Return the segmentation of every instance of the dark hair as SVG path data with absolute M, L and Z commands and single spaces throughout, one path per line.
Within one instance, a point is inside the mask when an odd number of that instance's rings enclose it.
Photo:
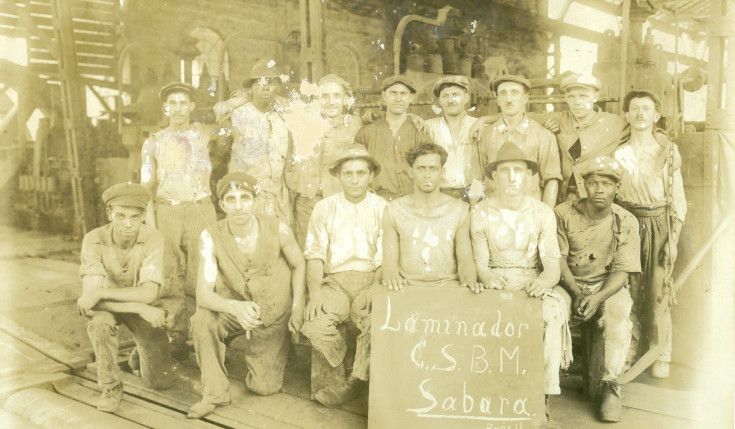
M 448 154 L 445 149 L 441 146 L 434 143 L 423 143 L 408 152 L 405 157 L 405 158 L 408 163 L 412 168 L 414 164 L 418 157 L 423 156 L 421 155 L 435 154 L 439 155 L 441 159 L 441 165 L 444 166 L 448 158 Z
M 654 104 L 656 111 L 660 113 L 661 111 L 661 105 L 659 100 L 653 92 L 646 90 L 632 90 L 626 94 L 623 103 L 623 112 L 628 113 L 629 109 L 632 99 L 637 98 L 649 98 Z

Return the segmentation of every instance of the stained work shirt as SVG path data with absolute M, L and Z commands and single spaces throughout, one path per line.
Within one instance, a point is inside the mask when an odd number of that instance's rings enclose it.
M 358 203 L 352 203 L 345 198 L 343 191 L 320 200 L 315 206 L 309 224 L 304 253 L 306 260 L 317 259 L 324 261 L 324 272 L 328 274 L 347 271 L 372 272 L 382 265 L 382 217 L 387 203 L 382 197 L 369 192 L 363 200 Z
M 355 137 L 355 143 L 364 145 L 372 157 L 376 159 L 381 166 L 381 171 L 373 182 L 373 189 L 377 191 L 383 190 L 398 195 L 404 195 L 412 191 L 412 182 L 408 174 L 409 166 L 404 156 L 412 149 L 421 144 L 433 142 L 428 134 L 420 132 L 407 118 L 394 136 L 386 119 L 381 119 L 371 124 L 367 124 L 360 129 Z
M 154 168 L 157 181 L 156 197 L 172 201 L 188 202 L 198 200 L 210 195 L 210 179 L 212 168 L 208 145 L 211 137 L 209 132 L 203 125 L 195 124 L 188 129 L 181 131 L 172 130 L 167 128 L 157 132 L 144 141 L 142 148 L 141 183 L 149 183 L 153 178 Z
M 135 242 L 129 252 L 128 262 L 124 265 L 120 263 L 112 237 L 112 224 L 108 224 L 93 230 L 86 234 L 82 242 L 80 272 L 80 278 L 87 276 L 99 276 L 104 277 L 103 288 L 118 288 L 135 287 L 149 282 L 158 284 L 158 300 L 172 296 L 168 286 L 164 281 L 163 272 L 163 252 L 164 240 L 162 234 L 154 228 L 145 224 L 141 227 Z
M 502 118 L 483 131 L 479 145 L 480 163 L 483 169 L 489 164 L 496 160 L 499 149 L 507 142 L 511 142 L 520 148 L 528 158 L 537 162 L 539 169 L 539 173 L 528 180 L 524 190 L 527 194 L 540 199 L 543 187 L 548 180 L 562 180 L 559 152 L 556 137 L 539 123 L 525 116 L 522 120 L 514 129 L 507 125 Z M 494 184 L 491 180 L 488 194 L 494 193 Z
M 561 254 L 568 257 L 567 262 L 576 281 L 589 286 L 602 282 L 613 272 L 637 273 L 641 271 L 640 252 L 640 239 L 637 218 L 617 204 L 612 204 L 612 214 L 602 219 L 590 219 L 585 216 L 583 210 L 584 200 L 564 202 L 554 209 L 557 219 L 557 235 Z
M 453 141 L 450 129 L 444 117 L 432 118 L 425 122 L 433 141 L 444 148 L 448 153 L 442 187 L 453 188 L 463 188 L 471 185 L 473 179 L 481 179 L 483 175 L 480 168 L 478 146 L 472 143 L 469 131 L 478 119 L 465 114 L 457 140 Z

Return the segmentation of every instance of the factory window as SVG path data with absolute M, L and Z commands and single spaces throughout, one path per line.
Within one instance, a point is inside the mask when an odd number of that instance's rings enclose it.
M 227 51 L 224 54 L 222 65 L 219 63 L 220 53 L 224 46 L 224 42 L 217 33 L 210 29 L 205 27 L 197 27 L 188 34 L 197 40 L 196 47 L 199 53 L 192 61 L 191 66 L 191 81 L 194 86 L 199 87 L 201 83 L 208 86 L 213 79 L 216 83 L 216 78 L 220 72 L 220 66 L 222 66 L 226 77 L 229 78 L 229 57 Z M 199 82 L 205 69 L 212 80 L 205 82 Z

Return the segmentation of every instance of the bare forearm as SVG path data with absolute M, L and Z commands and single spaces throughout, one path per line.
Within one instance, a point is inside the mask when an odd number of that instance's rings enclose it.
M 538 275 L 538 279 L 542 286 L 550 289 L 559 284 L 560 278 L 560 263 L 558 258 L 542 258 L 542 264 L 543 268 L 542 272 Z
M 560 274 L 561 280 L 560 282 L 562 286 L 572 297 L 577 296 L 581 294 L 581 289 L 576 285 L 576 280 L 567 264 L 566 260 L 563 259 L 560 264 Z
M 305 301 L 305 272 L 306 270 L 305 263 L 301 263 L 294 267 L 292 271 L 292 275 L 291 279 L 293 296 L 293 305 L 302 305 Z
M 97 291 L 101 300 L 121 302 L 134 302 L 148 304 L 154 301 L 157 296 L 158 284 L 149 282 L 137 287 L 115 288 L 102 288 Z
M 114 313 L 121 313 L 140 314 L 146 309 L 152 306 L 138 302 L 122 302 L 104 301 L 99 303 L 95 306 L 95 310 L 101 310 L 108 311 Z
M 617 293 L 626 285 L 628 277 L 628 272 L 617 272 L 613 272 L 607 277 L 600 290 L 596 294 L 604 301 L 611 297 Z
M 306 286 L 310 294 L 318 291 L 322 281 L 324 274 L 323 261 L 316 259 L 311 259 L 306 262 Z
M 555 207 L 557 201 L 559 181 L 555 179 L 551 179 L 553 180 L 548 180 L 545 184 L 543 194 L 542 201 L 550 207 Z

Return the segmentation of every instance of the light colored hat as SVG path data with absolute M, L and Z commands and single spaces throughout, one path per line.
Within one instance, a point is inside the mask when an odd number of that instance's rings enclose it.
M 432 92 L 435 97 L 438 98 L 440 94 L 442 89 L 448 86 L 456 86 L 462 88 L 469 93 L 470 88 L 470 84 L 469 80 L 466 76 L 460 75 L 452 75 L 441 78 L 434 84 Z
M 380 165 L 369 153 L 363 145 L 353 144 L 344 150 L 339 159 L 337 159 L 329 170 L 330 173 L 334 176 L 338 176 L 342 165 L 347 161 L 360 159 L 364 160 L 368 163 L 371 170 L 376 176 L 380 173 L 381 169 Z
M 512 143 L 506 141 L 498 151 L 495 161 L 487 165 L 485 172 L 486 176 L 490 177 L 492 173 L 500 163 L 511 161 L 525 161 L 528 167 L 532 172 L 534 174 L 538 172 L 538 164 L 527 156 L 519 147 Z
M 321 86 L 327 83 L 335 83 L 341 86 L 347 96 L 352 96 L 352 90 L 350 84 L 345 80 L 341 77 L 335 74 L 328 74 L 319 79 L 317 86 Z
M 565 92 L 572 88 L 578 87 L 587 88 L 599 91 L 601 87 L 600 81 L 595 77 L 591 75 L 585 74 L 574 73 L 570 73 L 561 79 L 559 86 L 562 92 Z
M 257 81 L 261 79 L 273 79 L 280 78 L 281 73 L 275 60 L 271 59 L 261 59 L 254 64 L 251 69 L 250 77 L 242 81 L 241 83 L 244 88 L 249 88 Z
M 135 207 L 145 209 L 150 199 L 150 195 L 146 187 L 140 184 L 131 182 L 123 182 L 111 186 L 103 192 L 102 199 L 107 206 L 116 206 Z
M 618 161 L 608 156 L 600 156 L 589 160 L 579 167 L 580 174 L 583 178 L 591 174 L 596 174 L 608 177 L 618 182 L 621 180 L 622 172 L 622 168 Z
M 519 75 L 513 75 L 507 74 L 509 75 L 503 75 L 499 77 L 494 81 L 493 81 L 491 86 L 492 90 L 496 93 L 500 84 L 504 82 L 513 82 L 518 83 L 526 87 L 529 92 L 531 88 L 531 83 L 526 77 Z

